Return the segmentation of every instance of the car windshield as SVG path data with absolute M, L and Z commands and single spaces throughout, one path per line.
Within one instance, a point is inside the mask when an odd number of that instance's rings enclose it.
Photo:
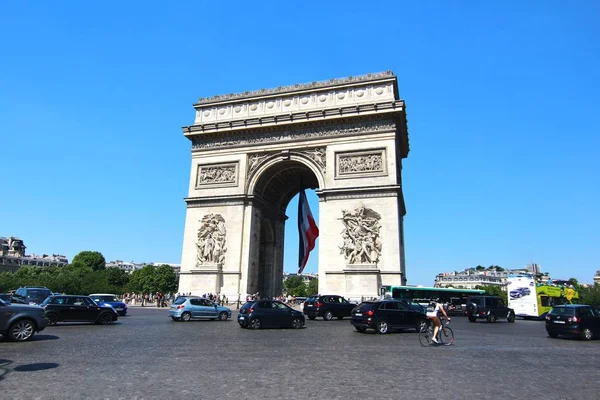
M 8 305 L 4 300 L 0 299 L 0 305 Z
M 27 295 L 31 298 L 37 299 L 41 298 L 45 299 L 46 297 L 51 295 L 52 293 L 50 290 L 46 289 L 29 289 L 27 293 Z
M 481 305 L 482 303 L 481 298 L 469 298 L 468 301 L 474 303 L 472 304 Z
M 90 297 L 96 302 L 118 302 L 121 300 L 115 296 L 111 295 L 94 295 Z
M 575 308 L 569 307 L 554 307 L 550 312 L 550 314 L 555 315 L 574 316 L 575 314 Z
M 50 302 L 51 298 L 52 297 L 47 297 L 40 305 L 40 306 L 44 306 L 48 304 Z
M 359 312 L 367 311 L 368 310 L 374 309 L 379 305 L 376 303 L 361 303 L 356 307 L 356 311 Z
M 180 297 L 176 299 L 174 303 L 173 301 L 173 305 L 180 305 L 184 303 L 188 299 L 185 297 Z
M 241 309 L 240 312 L 245 313 L 253 306 L 254 302 L 248 302 L 244 304 Z

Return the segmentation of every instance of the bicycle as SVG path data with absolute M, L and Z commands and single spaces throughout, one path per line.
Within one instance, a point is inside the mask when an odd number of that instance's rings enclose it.
M 449 322 L 444 318 L 440 318 L 440 327 L 437 334 L 438 344 L 448 346 L 454 344 L 454 334 L 452 329 L 448 326 Z M 421 345 L 426 347 L 436 343 L 432 341 L 434 326 L 432 320 L 428 319 L 427 322 L 427 327 L 419 333 L 419 340 Z

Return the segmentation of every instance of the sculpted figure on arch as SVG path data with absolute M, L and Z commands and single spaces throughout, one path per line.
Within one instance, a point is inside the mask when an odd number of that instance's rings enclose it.
M 197 265 L 215 264 L 222 265 L 225 259 L 226 245 L 226 238 L 225 219 L 219 214 L 206 214 L 201 221 L 201 226 L 198 231 L 198 237 L 196 245 L 197 249 Z
M 343 243 L 340 247 L 340 252 L 345 258 L 348 264 L 376 264 L 381 253 L 382 244 L 380 236 L 380 231 L 381 225 L 379 221 L 381 217 L 378 213 L 361 205 L 352 211 L 342 210 L 342 218 L 340 218 L 344 226 L 341 235 L 343 239 Z

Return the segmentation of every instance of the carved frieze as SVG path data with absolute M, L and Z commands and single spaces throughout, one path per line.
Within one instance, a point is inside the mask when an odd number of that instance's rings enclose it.
M 312 159 L 319 166 L 323 173 L 325 173 L 326 169 L 326 149 L 322 147 L 318 147 L 320 148 L 316 148 L 304 150 L 301 152 L 306 155 Z
M 238 163 L 226 163 L 223 164 L 198 165 L 196 184 L 196 188 L 200 188 L 206 186 L 214 187 L 215 186 L 236 186 L 238 182 Z
M 197 249 L 196 266 L 211 265 L 223 266 L 227 249 L 226 244 L 226 231 L 224 218 L 219 214 L 207 214 L 200 221 L 201 225 L 198 231 L 196 246 Z
M 343 244 L 339 246 L 340 252 L 346 260 L 347 264 L 375 264 L 378 262 L 382 248 L 380 233 L 381 226 L 380 221 L 381 217 L 380 214 L 371 209 L 361 206 L 351 211 L 346 210 L 342 210 L 342 218 L 340 218 L 344 227 L 341 233 Z
M 386 164 L 385 149 L 376 149 L 367 151 L 353 152 L 336 153 L 336 178 L 355 177 L 369 177 L 375 175 L 386 175 Z
M 321 138 L 341 136 L 353 134 L 362 134 L 382 132 L 396 129 L 396 125 L 393 121 L 385 120 L 379 121 L 367 121 L 359 123 L 346 124 L 342 124 L 334 126 L 316 127 L 286 131 L 268 132 L 231 136 L 233 137 L 204 138 L 200 139 L 194 138 L 192 145 L 193 150 L 207 149 L 225 147 L 266 143 L 270 143 L 309 139 L 314 138 Z
M 274 152 L 268 152 L 266 153 L 254 153 L 248 154 L 248 160 L 247 177 L 251 176 L 261 163 L 268 157 L 276 153 Z

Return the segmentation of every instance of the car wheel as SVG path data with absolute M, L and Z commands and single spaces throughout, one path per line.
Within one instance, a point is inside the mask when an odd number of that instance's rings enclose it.
M 477 318 L 473 317 L 468 317 L 468 320 L 473 323 L 476 322 Z
M 109 325 L 113 323 L 112 315 L 108 313 L 103 313 L 99 318 L 98 322 L 103 325 Z
M 33 322 L 29 320 L 19 320 L 12 324 L 8 332 L 9 339 L 13 341 L 22 342 L 27 341 L 31 339 L 35 331 L 35 326 Z
M 488 324 L 489 323 L 495 323 L 496 321 L 496 316 L 492 313 L 490 313 L 487 317 Z
M 420 320 L 417 326 L 416 331 L 417 333 L 424 332 L 427 328 L 427 320 Z
M 556 338 L 558 337 L 558 333 L 554 332 L 547 331 L 549 337 L 552 338 Z
M 58 321 L 58 316 L 55 314 L 49 314 L 45 317 L 48 319 L 50 325 L 56 325 Z
M 588 328 L 584 328 L 582 331 L 582 338 L 585 340 L 591 340 L 593 337 L 594 336 L 592 330 Z
M 219 314 L 219 320 L 224 321 L 226 321 L 228 318 L 228 313 L 224 311 Z
M 184 312 L 181 317 L 181 320 L 185 322 L 187 322 L 191 320 L 191 313 L 187 312 Z
M 387 320 L 383 319 L 382 319 L 378 321 L 376 327 L 376 331 L 381 334 L 384 334 L 388 332 L 389 328 Z
M 325 321 L 329 321 L 332 320 L 333 316 L 332 312 L 328 310 L 324 312 L 323 318 Z
M 308 318 L 311 320 L 315 320 L 317 318 L 314 316 L 309 316 Z
M 175 317 L 171 317 L 173 321 L 179 321 L 179 318 Z
M 292 323 L 292 327 L 295 329 L 299 329 L 302 328 L 303 324 L 301 319 L 299 318 L 295 318 Z
M 515 321 L 515 314 L 511 312 L 510 311 L 507 317 L 507 321 L 510 323 L 514 323 Z
M 254 318 L 250 321 L 249 326 L 252 329 L 259 329 L 261 325 L 261 323 L 259 319 L 258 318 Z
M 366 328 L 364 327 L 355 326 L 356 331 L 361 332 L 359 333 L 364 333 L 366 332 Z

